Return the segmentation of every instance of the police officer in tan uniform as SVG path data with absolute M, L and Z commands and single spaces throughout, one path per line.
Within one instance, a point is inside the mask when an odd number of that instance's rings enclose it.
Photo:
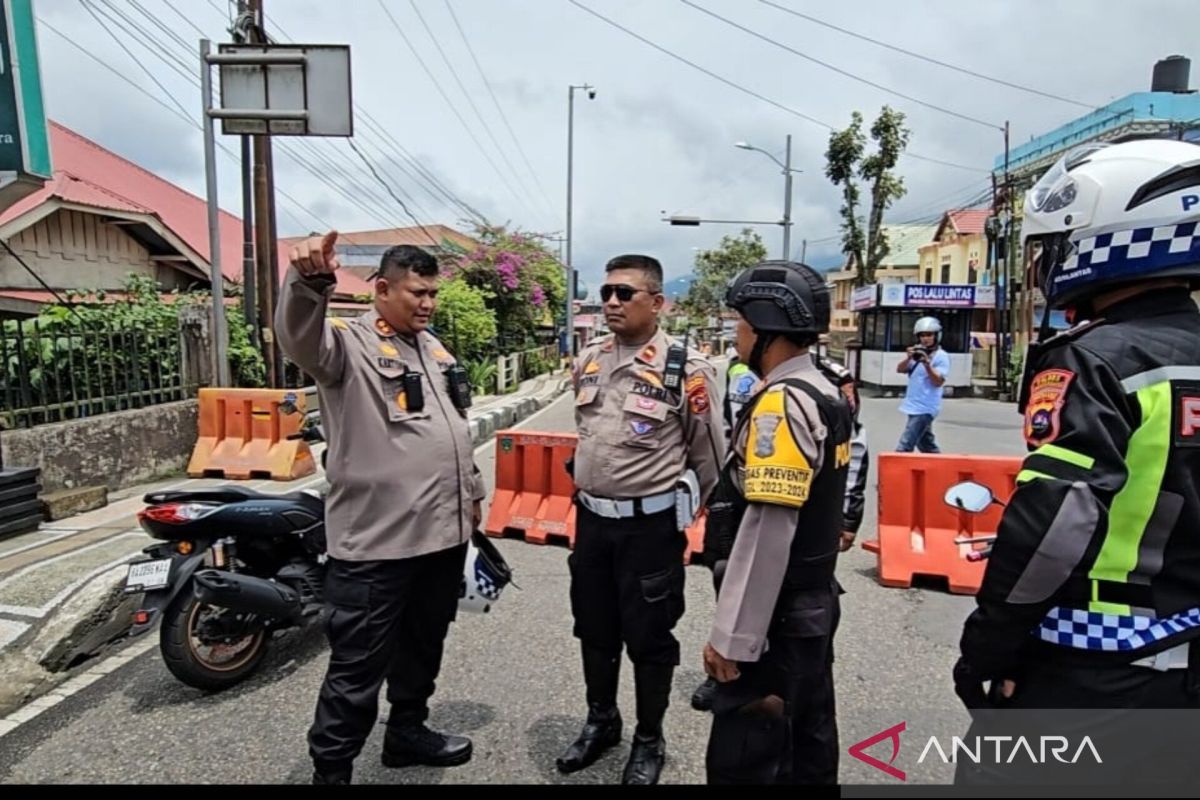
M 316 381 L 329 440 L 327 475 L 330 486 L 326 512 L 329 561 L 325 587 L 331 657 L 309 736 L 315 783 L 349 783 L 352 765 L 376 722 L 380 686 L 386 678 L 390 710 L 382 756 L 384 766 L 463 764 L 472 756 L 470 739 L 434 732 L 424 724 L 440 667 L 444 638 L 455 614 L 468 539 L 479 522 L 484 486 L 474 462 L 463 394 L 460 369 L 444 346 L 426 330 L 436 304 L 438 265 L 433 257 L 416 247 L 398 246 L 385 251 L 375 282 L 374 309 L 356 319 L 325 318 L 338 264 L 335 232 L 306 240 L 291 250 L 291 266 L 277 308 L 275 333 L 284 352 Z
M 669 338 L 656 322 L 663 304 L 661 264 L 647 255 L 623 255 L 610 260 L 601 293 L 606 320 L 613 334 L 585 348 L 575 364 L 576 420 L 580 439 L 573 466 L 576 487 L 577 527 L 575 546 L 569 559 L 574 632 L 581 642 L 589 717 L 579 737 L 556 762 L 563 773 L 584 769 L 621 739 L 622 721 L 616 703 L 622 644 L 633 662 L 638 722 L 622 783 L 656 784 L 666 755 L 661 723 L 668 705 L 673 670 L 679 662 L 680 646 L 671 632 L 683 612 L 685 528 L 716 481 L 723 450 L 712 368 L 699 352 L 689 351 Z M 690 468 L 696 475 L 695 505 L 677 503 L 679 478 Z
M 773 260 L 744 271 L 729 287 L 726 304 L 740 315 L 737 331 L 738 352 L 755 373 L 764 376 L 735 425 L 730 454 L 715 499 L 731 505 L 730 514 L 710 516 L 709 524 L 732 524 L 733 542 L 718 599 L 715 620 L 703 655 L 706 672 L 719 683 L 712 702 L 713 720 L 706 760 L 708 783 L 779 783 L 836 784 L 838 748 L 832 677 L 832 644 L 839 618 L 838 587 L 834 574 L 843 522 L 843 503 L 851 450 L 852 426 L 848 402 L 823 374 L 808 351 L 830 324 L 829 292 L 821 275 L 801 264 Z

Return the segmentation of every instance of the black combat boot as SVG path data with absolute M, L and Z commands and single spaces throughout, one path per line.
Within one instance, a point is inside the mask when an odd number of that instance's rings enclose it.
M 348 762 L 333 762 L 315 761 L 312 781 L 312 785 L 347 785 L 351 783 L 352 773 L 352 765 Z
M 468 737 L 434 732 L 422 722 L 403 725 L 387 725 L 381 760 L 384 767 L 395 768 L 416 765 L 443 767 L 457 766 L 469 761 L 472 754 L 472 742 Z
M 656 785 L 665 760 L 666 749 L 662 731 L 662 722 L 668 705 L 674 666 L 662 664 L 635 664 L 635 687 L 638 721 L 630 755 L 623 774 L 623 785 Z
M 590 766 L 606 751 L 621 741 L 622 721 L 616 702 L 621 657 L 619 651 L 614 654 L 585 646 L 582 650 L 583 666 L 588 706 L 587 720 L 579 736 L 556 761 L 557 768 L 564 773 L 572 773 Z

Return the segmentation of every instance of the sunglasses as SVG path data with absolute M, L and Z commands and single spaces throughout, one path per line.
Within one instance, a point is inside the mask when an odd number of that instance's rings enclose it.
M 615 294 L 619 302 L 624 303 L 631 301 L 635 295 L 641 292 L 654 294 L 648 290 L 635 288 L 624 284 L 605 284 L 600 287 L 600 294 L 601 298 L 604 302 L 608 302 L 612 297 Z

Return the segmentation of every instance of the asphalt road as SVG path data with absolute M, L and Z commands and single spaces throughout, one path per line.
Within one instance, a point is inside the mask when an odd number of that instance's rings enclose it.
M 283 783 L 308 781 L 311 769 L 305 739 L 327 656 L 319 627 L 278 637 L 261 673 L 238 688 L 214 696 L 181 685 L 167 671 L 153 647 L 0 739 L 0 780 L 9 783 Z M 378 759 L 384 728 L 377 726 L 356 766 L 355 783 L 616 783 L 626 758 L 629 738 L 591 769 L 568 777 L 557 774 L 553 760 L 579 730 L 584 707 L 577 643 L 571 636 L 566 549 L 507 540 L 498 543 L 514 570 L 519 589 L 508 589 L 491 615 L 461 615 L 451 629 L 430 723 L 436 728 L 471 735 L 476 749 L 471 763 L 454 769 L 385 769 Z M 836 677 L 842 741 L 842 782 L 886 784 L 896 779 L 846 755 L 846 746 L 903 721 L 909 731 L 961 734 L 968 720 L 953 695 L 949 676 L 963 619 L 973 605 L 970 598 L 950 595 L 936 585 L 905 589 L 882 588 L 874 580 L 875 556 L 856 547 L 841 559 L 837 572 L 847 591 L 836 646 Z M 690 708 L 687 697 L 703 677 L 700 658 L 714 604 L 708 570 L 688 569 L 687 611 L 677 630 L 684 652 L 665 726 L 669 750 L 663 783 L 703 783 L 704 753 L 711 718 Z M 954 398 L 934 427 L 945 451 L 1019 454 L 1019 418 L 1009 405 Z M 864 410 L 872 451 L 892 449 L 904 422 L 893 400 L 867 400 Z M 907 763 L 909 781 L 949 781 L 949 766 L 916 762 L 922 739 L 905 740 L 897 764 Z M 564 397 L 520 427 L 549 431 L 573 431 L 571 399 Z M 635 717 L 630 667 L 626 661 L 620 700 L 628 721 Z M 874 538 L 874 472 L 861 540 Z M 490 481 L 493 462 L 491 449 L 477 457 Z M 891 756 L 884 742 L 880 759 Z

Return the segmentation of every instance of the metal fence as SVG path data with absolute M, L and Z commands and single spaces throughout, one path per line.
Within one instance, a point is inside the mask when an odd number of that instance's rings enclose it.
M 556 345 L 547 345 L 523 350 L 497 357 L 496 388 L 501 394 L 515 389 L 521 381 L 554 370 L 558 365 L 558 350 Z
M 186 399 L 194 395 L 196 386 L 186 385 L 182 367 L 182 343 L 177 323 L 132 326 L 99 322 L 85 324 L 74 320 L 48 322 L 35 320 L 0 322 L 0 427 L 18 428 L 88 417 Z

